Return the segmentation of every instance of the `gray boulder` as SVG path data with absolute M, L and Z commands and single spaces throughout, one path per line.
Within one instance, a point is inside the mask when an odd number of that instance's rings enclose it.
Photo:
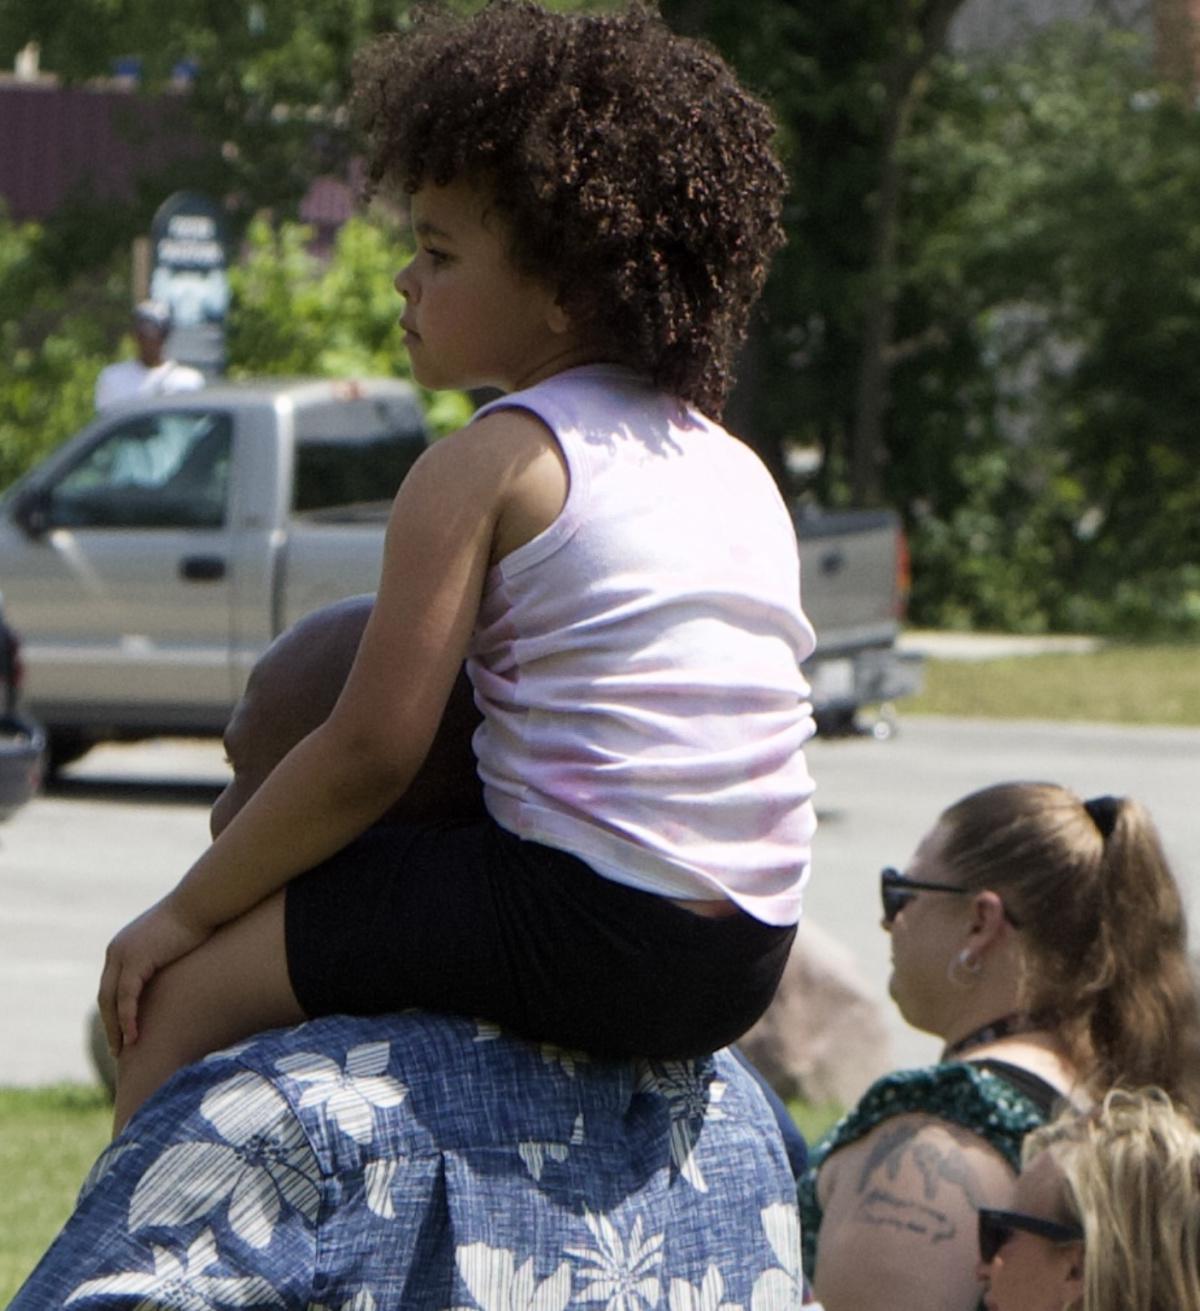
M 852 951 L 807 919 L 802 920 L 777 993 L 766 1013 L 737 1044 L 785 1101 L 795 1099 L 850 1107 L 873 1080 L 894 1068 L 884 1002 L 872 995 L 860 973 Z

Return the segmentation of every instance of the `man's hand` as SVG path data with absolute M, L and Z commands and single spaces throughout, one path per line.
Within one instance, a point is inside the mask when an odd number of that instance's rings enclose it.
M 135 919 L 117 934 L 108 946 L 99 987 L 98 1003 L 110 1049 L 115 1057 L 123 1047 L 138 1041 L 138 1003 L 143 989 L 155 973 L 200 945 L 211 935 L 212 928 L 185 919 L 169 894 Z

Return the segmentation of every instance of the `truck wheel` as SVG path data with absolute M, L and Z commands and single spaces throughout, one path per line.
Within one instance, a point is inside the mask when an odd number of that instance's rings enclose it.
M 815 714 L 817 736 L 824 738 L 837 738 L 853 736 L 857 734 L 855 709 L 839 709 L 837 710 L 820 711 Z
M 48 743 L 46 761 L 47 778 L 53 779 L 63 767 L 83 757 L 94 744 L 93 740 L 77 730 L 49 730 L 48 735 Z

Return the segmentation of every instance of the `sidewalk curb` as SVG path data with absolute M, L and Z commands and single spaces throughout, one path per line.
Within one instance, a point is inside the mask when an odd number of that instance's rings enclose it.
M 916 653 L 932 659 L 975 661 L 1050 653 L 1087 654 L 1100 650 L 1105 644 L 1102 639 L 1086 635 L 1072 635 L 1058 634 L 1036 635 L 919 630 L 906 630 L 898 636 L 897 647 L 900 651 Z

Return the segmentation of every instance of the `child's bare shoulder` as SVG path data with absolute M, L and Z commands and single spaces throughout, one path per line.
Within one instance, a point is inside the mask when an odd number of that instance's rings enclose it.
M 514 405 L 491 411 L 438 441 L 428 451 L 425 458 L 449 465 L 460 463 L 477 467 L 484 466 L 496 471 L 515 463 L 523 463 L 546 452 L 558 453 L 558 445 L 550 430 L 542 420 L 529 410 Z
M 547 528 L 564 508 L 569 486 L 569 473 L 559 446 L 547 425 L 530 411 L 514 406 L 494 410 L 434 443 L 408 477 L 416 474 L 428 494 L 451 492 L 456 504 L 473 503 L 481 509 L 488 508 L 494 523 L 493 558 L 501 558 Z
M 475 428 L 473 448 L 492 468 L 499 499 L 493 546 L 493 561 L 502 558 L 546 530 L 564 509 L 569 488 L 569 474 L 560 447 L 547 425 L 530 411 L 517 407 L 505 407 L 487 414 L 464 431 L 469 434 Z

